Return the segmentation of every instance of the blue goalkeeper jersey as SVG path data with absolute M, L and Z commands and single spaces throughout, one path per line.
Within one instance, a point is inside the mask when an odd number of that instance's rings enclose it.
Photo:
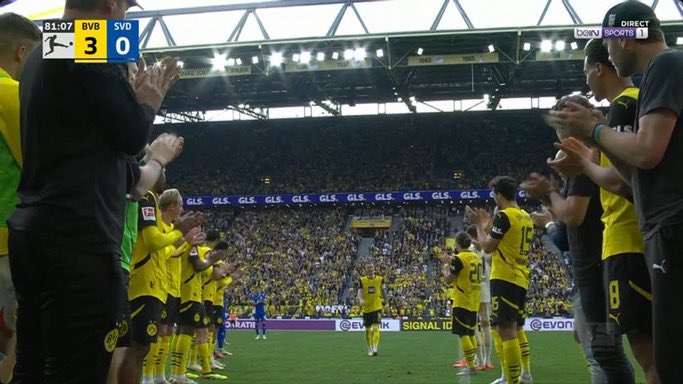
M 251 299 L 255 306 L 255 314 L 258 315 L 265 315 L 266 311 L 265 300 L 266 295 L 263 291 L 263 293 L 259 293 L 251 296 Z

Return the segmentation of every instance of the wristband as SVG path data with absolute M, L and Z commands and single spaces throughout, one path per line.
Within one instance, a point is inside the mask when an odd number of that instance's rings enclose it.
M 555 225 L 555 222 L 551 221 L 549 222 L 545 225 L 545 229 L 547 230 L 551 229 L 549 228 Z
M 593 132 L 593 140 L 599 145 L 601 145 L 599 137 L 601 132 L 605 127 L 606 125 L 603 123 L 599 123 L 594 127 Z

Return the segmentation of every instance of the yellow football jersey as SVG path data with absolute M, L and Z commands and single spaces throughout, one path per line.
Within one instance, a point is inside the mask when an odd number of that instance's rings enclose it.
M 604 226 L 602 256 L 603 260 L 611 256 L 627 253 L 644 253 L 644 242 L 640 230 L 635 208 L 632 202 L 625 198 L 601 188 L 600 193 L 601 204 L 603 209 L 602 220 Z M 613 107 L 618 110 L 610 114 L 610 125 L 616 130 L 623 132 L 632 132 L 635 119 L 635 111 L 639 90 L 635 87 L 629 87 L 613 100 Z M 600 166 L 605 167 L 612 167 L 611 161 L 601 152 L 600 157 Z M 627 124 L 630 120 L 631 125 Z
M 451 284 L 452 288 L 453 308 L 463 308 L 470 311 L 478 312 L 480 304 L 482 265 L 482 260 L 476 253 L 469 251 L 464 251 L 455 256 L 455 258 L 451 264 L 451 273 L 455 274 L 456 278 Z
M 174 230 L 172 226 L 166 225 L 162 221 L 156 194 L 149 192 L 139 203 L 138 235 L 134 245 L 131 261 L 131 272 L 128 292 L 129 300 L 142 296 L 150 296 L 155 297 L 165 303 L 168 289 L 167 260 L 173 249 L 172 245 L 182 237 L 182 233 Z M 163 237 L 151 239 L 154 244 L 146 244 L 144 233 L 150 227 L 156 227 Z M 153 246 L 157 247 L 156 251 Z
M 209 275 L 203 274 L 202 279 L 202 298 L 203 302 L 211 302 L 213 305 L 218 280 L 211 277 L 211 272 L 207 273 Z M 211 271 L 214 269 L 211 267 L 206 270 Z
M 228 276 L 221 279 L 217 281 L 216 288 L 216 292 L 214 296 L 214 300 L 213 302 L 214 306 L 224 306 L 224 292 L 226 287 L 233 283 L 233 278 Z
M 180 289 L 181 293 L 181 303 L 185 303 L 191 301 L 199 303 L 202 303 L 202 286 L 201 273 L 196 272 L 190 260 L 193 258 L 205 259 L 206 255 L 211 249 L 210 247 L 202 246 L 192 247 L 189 253 L 181 259 L 181 285 Z
M 168 295 L 176 298 L 180 298 L 181 272 L 181 260 L 183 255 L 187 255 L 187 251 L 191 248 L 188 243 L 184 243 L 181 247 L 176 248 L 175 245 L 171 247 L 167 263 L 168 293 Z
M 529 288 L 529 276 L 528 261 L 531 245 L 531 241 L 534 231 L 532 219 L 527 212 L 517 207 L 510 207 L 498 212 L 494 220 L 490 236 L 501 241 L 492 255 L 491 280 L 498 279 L 517 285 L 525 289 Z
M 366 276 L 360 278 L 360 285 L 362 292 L 362 298 L 364 302 L 362 310 L 366 313 L 382 310 L 383 306 L 382 301 L 382 292 L 383 276 L 375 275 L 372 279 Z
M 14 210 L 15 206 L 18 201 L 17 189 L 20 179 L 22 160 L 20 133 L 19 83 L 10 76 L 4 69 L 0 67 L 0 169 L 3 169 L 0 173 L 0 256 L 6 256 L 8 252 L 8 232 L 6 221 Z

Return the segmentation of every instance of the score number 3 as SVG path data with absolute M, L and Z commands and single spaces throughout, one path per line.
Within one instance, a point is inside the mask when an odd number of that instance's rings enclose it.
M 94 37 L 86 37 L 85 40 L 87 44 L 86 47 L 87 48 L 84 53 L 88 55 L 95 55 L 97 52 L 97 39 Z

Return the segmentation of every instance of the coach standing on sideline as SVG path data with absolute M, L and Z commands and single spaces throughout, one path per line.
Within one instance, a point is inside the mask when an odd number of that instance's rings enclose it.
M 683 333 L 680 329 L 680 320 L 683 315 L 683 255 L 679 245 L 683 232 L 683 122 L 683 52 L 671 49 L 666 45 L 659 21 L 651 7 L 636 1 L 627 1 L 612 7 L 604 17 L 603 27 L 618 27 L 627 24 L 647 22 L 648 40 L 604 39 L 610 58 L 621 78 L 643 73 L 638 100 L 634 133 L 618 132 L 595 120 L 588 109 L 575 105 L 568 111 L 552 112 L 553 126 L 569 134 L 584 138 L 591 138 L 609 155 L 635 167 L 630 180 L 634 191 L 634 201 L 645 243 L 645 256 L 651 275 L 653 310 L 653 339 L 657 372 L 662 383 L 683 383 L 683 367 L 680 363 L 680 347 L 683 343 Z
M 112 64 L 77 64 L 70 60 L 42 60 L 42 49 L 37 49 L 29 57 L 20 84 L 20 120 L 24 162 L 18 191 L 20 202 L 9 220 L 9 253 L 19 306 L 17 330 L 17 360 L 14 383 L 105 383 L 117 334 L 116 323 L 119 318 L 121 273 L 118 263 L 125 210 L 126 194 L 135 183 L 127 183 L 127 176 L 131 170 L 126 159 L 140 152 L 150 137 L 154 117 L 167 91 L 179 77 L 175 61 L 148 69 L 134 86 L 129 85 L 124 66 Z M 136 0 L 66 0 L 64 19 L 123 19 L 129 7 L 136 5 Z

